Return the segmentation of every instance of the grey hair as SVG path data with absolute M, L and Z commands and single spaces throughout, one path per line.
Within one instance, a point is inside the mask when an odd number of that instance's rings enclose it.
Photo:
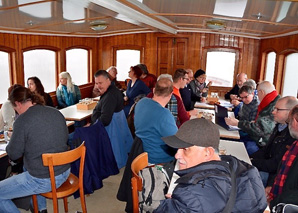
M 255 91 L 257 85 L 255 81 L 252 79 L 247 79 L 247 81 L 243 83 L 243 87 L 245 85 L 252 87 Z
M 161 79 L 166 78 L 172 81 L 170 82 L 174 82 L 173 81 L 172 75 L 168 74 L 160 74 L 162 75 L 158 76 L 157 81 Z

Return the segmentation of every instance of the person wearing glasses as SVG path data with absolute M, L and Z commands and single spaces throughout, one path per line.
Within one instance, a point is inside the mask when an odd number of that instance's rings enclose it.
M 288 148 L 286 152 L 283 156 L 280 164 L 275 178 L 266 188 L 267 201 L 269 204 L 270 210 L 279 203 L 290 204 L 298 205 L 298 184 L 297 186 L 298 174 L 297 172 L 298 168 L 298 157 L 297 159 L 298 147 L 298 104 L 290 111 L 288 121 L 289 131 L 291 136 L 296 139 Z M 291 211 L 296 213 L 297 211 Z
M 258 84 L 257 90 L 258 92 L 258 97 L 260 101 L 255 119 L 253 121 L 243 120 L 239 120 L 235 118 L 225 118 L 225 120 L 228 125 L 237 126 L 243 131 L 247 133 L 251 139 L 250 148 L 251 149 L 247 150 L 249 155 L 250 155 L 259 150 L 259 147 L 265 146 L 268 142 L 271 134 L 275 126 L 274 117 L 272 112 L 276 103 L 280 97 L 275 89 L 274 85 L 268 81 L 264 81 Z
M 199 69 L 199 70 L 196 71 L 194 75 L 194 80 L 192 80 L 189 84 L 189 88 L 190 86 L 192 94 L 191 97 L 193 106 L 195 103 L 196 102 L 206 102 L 206 100 L 208 93 L 208 89 L 210 85 L 211 87 L 212 82 L 211 80 L 208 84 L 204 81 L 206 81 L 206 74 L 204 70 Z
M 292 144 L 295 140 L 290 134 L 287 122 L 290 110 L 298 104 L 298 100 L 292 96 L 287 96 L 278 100 L 272 112 L 274 119 L 276 123 L 275 127 L 271 135 L 267 145 L 251 155 L 251 162 L 259 171 L 265 188 L 267 185 L 267 179 L 270 183 L 276 174 L 278 167 L 278 165 L 281 161 L 284 154 Z
M 173 94 L 177 95 L 182 101 L 181 95 L 179 89 L 181 89 L 185 87 L 187 83 L 188 79 L 188 75 L 186 71 L 183 69 L 177 69 L 174 74 L 173 77 Z

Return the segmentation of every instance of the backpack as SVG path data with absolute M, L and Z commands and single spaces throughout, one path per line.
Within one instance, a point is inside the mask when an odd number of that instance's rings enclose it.
M 140 212 L 146 212 L 144 213 L 152 212 L 159 206 L 160 202 L 160 201 L 165 199 L 165 194 L 167 193 L 170 181 L 170 180 L 167 173 L 163 167 L 164 166 L 158 165 L 154 165 L 156 166 L 145 168 L 139 172 L 139 175 L 142 179 L 143 187 L 142 191 L 139 192 L 139 206 Z

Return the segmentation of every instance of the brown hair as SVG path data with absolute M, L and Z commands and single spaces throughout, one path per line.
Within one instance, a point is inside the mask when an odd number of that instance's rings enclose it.
M 16 106 L 15 102 L 25 103 L 27 101 L 32 101 L 32 103 L 43 105 L 45 104 L 43 97 L 38 94 L 32 93 L 28 88 L 21 86 L 12 90 L 12 91 L 9 95 L 8 101 L 9 100 L 13 106 Z
M 132 71 L 134 71 L 134 75 L 135 75 L 138 80 L 140 77 L 143 73 L 143 72 L 140 67 L 136 66 L 131 66 Z
M 15 88 L 21 87 L 23 86 L 19 84 L 15 84 L 11 86 L 8 88 L 8 97 L 9 95 Z
M 179 81 L 178 80 L 181 78 L 184 78 L 185 74 L 187 74 L 187 72 L 183 69 L 177 69 L 174 74 L 173 79 L 173 80 L 175 83 Z

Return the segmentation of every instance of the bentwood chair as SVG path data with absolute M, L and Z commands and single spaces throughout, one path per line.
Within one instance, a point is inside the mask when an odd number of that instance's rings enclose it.
M 139 203 L 138 192 L 141 191 L 142 191 L 143 186 L 141 177 L 138 175 L 139 171 L 143 169 L 148 166 L 148 154 L 147 152 L 143 152 L 143 153 L 137 156 L 133 161 L 131 165 L 132 175 L 131 181 L 132 191 L 132 197 L 133 209 L 133 213 L 138 213 L 139 211 Z
M 65 212 L 68 212 L 68 208 L 67 197 L 71 195 L 79 189 L 82 209 L 83 212 L 86 213 L 87 212 L 84 194 L 83 187 L 83 174 L 85 159 L 86 148 L 84 142 L 79 146 L 79 147 L 73 150 L 68 151 L 60 153 L 46 153 L 42 155 L 43 165 L 49 167 L 52 191 L 50 192 L 39 194 L 45 197 L 53 200 L 53 212 L 58 213 L 58 199 L 63 197 L 64 204 L 64 208 Z M 68 164 L 75 161 L 80 158 L 79 178 L 71 173 L 68 178 L 60 187 L 56 189 L 55 177 L 54 170 L 54 166 L 65 165 L 63 164 Z M 34 213 L 38 213 L 38 209 L 37 198 L 34 194 L 32 198 L 33 202 Z

